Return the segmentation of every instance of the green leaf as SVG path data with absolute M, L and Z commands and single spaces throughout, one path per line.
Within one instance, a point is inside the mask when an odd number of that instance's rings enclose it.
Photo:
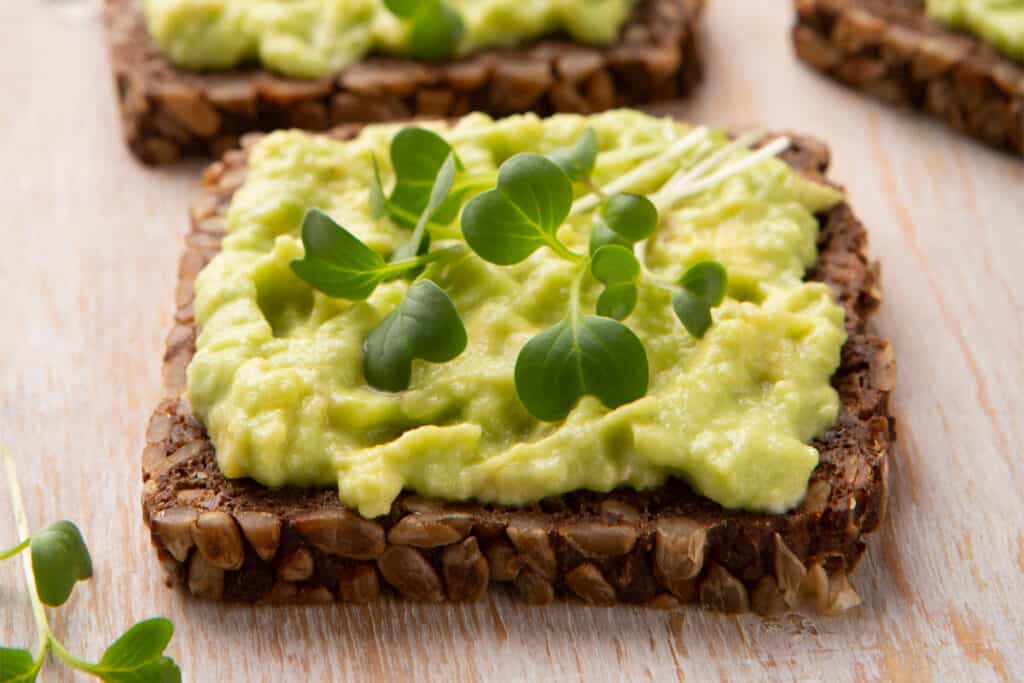
M 638 294 L 636 285 L 632 283 L 621 283 L 607 286 L 597 299 L 596 310 L 597 314 L 619 320 L 623 320 L 629 316 L 635 308 L 637 302 Z
M 92 564 L 90 555 L 80 531 L 74 523 L 62 519 L 33 534 L 31 542 L 31 558 L 37 593 L 42 602 L 51 606 L 58 606 L 66 602 L 76 582 L 89 579 L 92 575 Z
M 558 165 L 572 181 L 580 181 L 586 179 L 592 174 L 599 148 L 596 134 L 593 128 L 587 128 L 577 141 L 573 145 L 555 150 L 546 155 L 548 159 Z
M 30 652 L 24 649 L 0 648 L 0 683 L 31 683 L 35 681 L 38 671 L 38 667 Z
M 98 675 L 105 681 L 121 683 L 178 683 L 181 679 L 180 671 L 172 659 L 163 656 L 163 652 L 169 643 L 174 631 L 172 623 L 165 618 L 154 618 L 140 622 L 128 630 L 105 651 L 99 663 L 93 666 L 90 671 Z
M 536 418 L 547 421 L 562 420 L 585 394 L 594 395 L 608 408 L 614 408 L 642 397 L 646 393 L 649 379 L 648 361 L 643 344 L 629 328 L 611 318 L 596 316 L 582 316 L 568 319 L 530 339 L 519 352 L 515 368 L 515 379 L 518 395 L 525 408 Z
M 450 153 L 442 165 L 434 181 L 426 206 L 421 214 L 411 238 L 396 249 L 392 255 L 391 263 L 413 258 L 428 252 L 430 243 L 430 235 L 426 230 L 426 226 L 430 217 L 434 212 L 447 198 L 453 186 L 456 173 L 455 155 Z
M 174 626 L 168 619 L 158 617 L 142 621 L 134 625 L 106 649 L 98 665 L 110 669 L 128 669 L 150 661 L 161 656 L 173 636 Z
M 572 201 L 572 185 L 567 175 L 554 163 L 542 156 L 534 154 L 519 154 L 504 162 L 499 171 L 497 187 L 473 198 L 464 208 L 461 222 L 463 234 L 470 247 L 485 260 L 500 265 L 511 265 L 522 261 L 539 248 L 546 245 L 561 255 L 575 258 L 557 239 L 556 232 L 568 215 Z
M 420 359 L 435 363 L 447 362 L 460 355 L 467 345 L 467 333 L 458 312 L 446 293 L 430 280 L 419 280 L 410 287 L 400 305 L 374 328 L 365 339 L 363 366 L 365 378 L 370 385 L 383 391 L 400 391 L 410 387 L 412 360 Z
M 601 282 L 608 285 L 635 282 L 640 273 L 640 266 L 639 262 L 631 249 L 620 245 L 607 245 L 598 249 L 592 257 L 591 268 L 593 275 Z
M 675 290 L 672 297 L 672 305 L 676 315 L 690 334 L 699 339 L 703 337 L 712 324 L 712 318 L 709 305 L 692 293 L 685 289 L 680 288 Z
M 624 193 L 618 193 L 608 198 L 601 210 L 601 217 L 608 228 L 631 242 L 635 242 L 645 239 L 651 235 L 657 227 L 658 219 L 657 209 L 646 196 Z
M 465 31 L 464 21 L 458 12 L 444 2 L 432 2 L 424 4 L 413 19 L 408 38 L 408 48 L 416 59 L 435 60 L 451 56 L 455 53 Z
M 388 202 L 383 189 L 383 184 L 381 178 L 380 170 L 376 155 L 371 155 L 373 171 L 373 178 L 371 182 L 370 195 L 369 199 L 372 218 L 380 218 L 387 212 Z
M 696 264 L 687 270 L 680 278 L 679 285 L 711 307 L 719 306 L 724 298 L 727 286 L 727 274 L 725 269 L 720 263 L 713 261 L 704 261 Z
M 437 0 L 384 0 L 384 5 L 391 13 L 400 18 L 410 18 L 416 15 L 419 10 L 426 4 L 437 4 Z
M 97 670 L 96 674 L 104 681 L 108 683 L 181 683 L 182 677 L 180 670 L 172 658 L 168 657 L 160 657 L 130 670 L 106 671 Z
M 297 276 L 315 288 L 329 296 L 354 300 L 363 300 L 369 297 L 380 282 L 395 272 L 394 267 L 389 268 L 380 255 L 368 247 L 357 237 L 335 222 L 330 216 L 318 209 L 312 208 L 304 216 L 301 230 L 305 253 L 302 259 L 291 260 L 291 269 Z
M 406 127 L 397 132 L 390 143 L 390 155 L 396 178 L 395 185 L 386 205 L 390 217 L 402 226 L 414 228 L 427 206 L 437 178 L 449 157 L 453 157 L 456 171 L 462 167 L 448 142 L 436 133 L 422 127 Z M 445 225 L 453 221 L 461 205 L 461 194 L 441 204 L 428 216 L 429 220 Z
M 603 246 L 614 244 L 620 245 L 628 248 L 632 248 L 632 243 L 610 229 L 598 215 L 595 219 L 589 242 L 589 254 L 592 256 Z
M 704 261 L 696 264 L 687 270 L 679 279 L 680 288 L 674 291 L 672 301 L 673 308 L 678 318 L 692 335 L 698 339 L 704 336 L 712 324 L 711 308 L 719 305 L 724 298 L 727 286 L 727 273 L 722 265 L 713 261 Z

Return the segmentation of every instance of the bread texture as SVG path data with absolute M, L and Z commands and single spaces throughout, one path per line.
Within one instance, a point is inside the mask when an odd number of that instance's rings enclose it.
M 945 121 L 950 127 L 1017 156 L 1024 157 L 1024 63 L 1006 56 L 976 37 L 947 28 L 925 14 L 925 0 L 794 0 L 796 19 L 792 36 L 798 58 L 837 80 L 897 106 L 924 112 Z
M 650 491 L 576 492 L 520 507 L 438 502 L 403 492 L 386 516 L 368 520 L 340 503 L 336 489 L 267 488 L 249 479 L 227 480 L 218 469 L 214 448 L 185 398 L 185 370 L 194 353 L 197 330 L 192 307 L 194 277 L 219 250 L 229 200 L 246 177 L 246 146 L 207 168 L 203 190 L 191 213 L 192 228 L 180 266 L 175 323 L 167 341 L 163 370 L 164 397 L 150 419 L 142 462 L 144 518 L 169 581 L 205 598 L 245 602 L 370 602 L 387 590 L 420 602 L 477 600 L 492 586 L 508 585 L 528 604 L 546 604 L 562 594 L 600 605 L 628 602 L 668 608 L 693 601 L 712 609 L 770 614 L 803 606 L 825 613 L 838 612 L 860 602 L 847 578 L 866 549 L 862 537 L 877 528 L 886 515 L 888 458 L 895 429 L 889 403 L 895 376 L 894 358 L 887 340 L 868 334 L 866 326 L 879 301 L 876 272 L 866 257 L 866 231 L 845 202 L 820 216 L 819 260 L 807 278 L 829 283 L 846 312 L 848 337 L 833 383 L 842 399 L 839 421 L 814 444 L 821 454 L 802 505 L 786 514 L 759 514 L 723 509 L 677 480 Z M 794 135 L 784 159 L 807 177 L 823 181 L 830 155 L 824 144 Z M 358 129 L 349 126 L 329 133 L 340 138 L 352 137 Z
M 141 161 L 152 164 L 167 163 L 184 156 L 218 156 L 237 145 L 240 134 L 291 127 L 320 131 L 348 122 L 366 123 L 409 119 L 414 117 L 447 118 L 477 111 L 498 115 L 530 111 L 543 115 L 556 112 L 593 113 L 615 107 L 637 105 L 687 95 L 701 78 L 697 33 L 705 0 L 639 0 L 617 43 L 604 47 L 584 46 L 556 36 L 512 49 L 489 49 L 449 63 L 372 56 L 319 81 L 289 78 L 256 68 L 198 72 L 178 68 L 163 56 L 148 33 L 138 0 L 104 0 L 104 19 L 126 144 Z

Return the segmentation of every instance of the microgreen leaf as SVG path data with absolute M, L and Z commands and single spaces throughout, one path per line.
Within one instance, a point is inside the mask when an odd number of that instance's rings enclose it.
M 677 289 L 673 291 L 672 305 L 676 315 L 690 334 L 699 339 L 703 337 L 712 324 L 710 308 L 706 303 L 686 289 Z
M 608 198 L 601 210 L 601 218 L 608 228 L 631 242 L 635 242 L 645 239 L 651 235 L 657 227 L 658 219 L 658 211 L 652 202 L 644 196 L 625 193 L 618 193 Z
M 460 14 L 445 2 L 425 2 L 412 20 L 408 38 L 409 50 L 415 58 L 426 60 L 436 60 L 451 56 L 456 50 L 465 32 L 465 24 Z
M 572 181 L 580 181 L 590 177 L 593 171 L 599 149 L 597 137 L 593 128 L 587 128 L 577 141 L 573 145 L 555 150 L 546 155 L 548 159 L 558 165 Z
M 24 649 L 0 648 L 0 680 L 4 683 L 31 683 L 35 681 L 39 668 L 33 658 L 31 653 Z
M 441 204 L 446 200 L 453 186 L 456 172 L 456 165 L 454 153 L 449 153 L 438 172 L 431 189 L 427 204 L 422 212 L 410 239 L 398 247 L 391 256 L 391 263 L 413 258 L 429 251 L 430 235 L 426 230 L 426 226 L 430 217 Z
M 398 263 L 426 254 L 429 250 L 431 237 L 429 233 L 425 232 L 420 235 L 417 240 L 415 236 L 400 244 L 392 253 L 388 263 Z M 418 269 L 397 273 L 392 277 L 401 277 L 411 275 L 419 271 Z
M 679 281 L 680 287 L 673 292 L 672 303 L 676 315 L 690 333 L 698 339 L 703 337 L 712 324 L 711 308 L 720 304 L 724 297 L 727 283 L 727 275 L 725 270 L 718 262 L 706 261 L 694 265 L 682 275 Z
M 412 18 L 424 4 L 436 4 L 436 0 L 384 0 L 384 5 L 391 13 L 400 18 Z
M 371 214 L 372 218 L 381 218 L 387 211 L 387 207 L 388 201 L 384 193 L 380 170 L 376 155 L 371 155 L 373 174 L 371 184 L 369 201 Z
M 162 655 L 173 634 L 173 625 L 165 618 L 153 618 L 138 623 L 123 634 L 105 651 L 99 663 L 91 667 L 90 671 L 98 675 L 105 681 L 112 683 L 178 683 L 181 679 L 180 671 L 172 659 Z
M 572 201 L 572 187 L 569 178 L 556 164 L 542 156 L 534 154 L 518 154 L 503 163 L 499 171 L 497 187 L 473 198 L 464 208 L 461 222 L 463 234 L 470 247 L 485 260 L 500 265 L 510 265 L 522 261 L 539 248 L 546 245 L 564 257 L 578 259 L 557 240 L 556 231 L 567 217 Z
M 302 222 L 301 233 L 305 251 L 303 258 L 290 261 L 291 269 L 298 277 L 328 296 L 356 300 L 366 299 L 385 278 L 394 273 L 394 267 L 389 270 L 382 257 L 363 243 L 360 239 L 338 224 L 328 214 L 314 208 L 307 211 Z
M 519 352 L 515 368 L 515 383 L 520 400 L 531 414 L 541 420 L 556 421 L 564 418 L 584 394 L 595 395 L 607 408 L 614 408 L 642 397 L 646 392 L 649 379 L 648 361 L 643 344 L 629 328 L 610 318 L 597 316 L 573 316 L 530 339 Z
M 725 269 L 720 263 L 713 261 L 702 261 L 691 267 L 680 277 L 679 284 L 711 307 L 718 306 L 723 300 L 727 285 L 727 274 Z
M 636 285 L 632 283 L 618 283 L 606 287 L 599 296 L 596 305 L 596 311 L 599 315 L 621 320 L 627 318 L 635 308 L 637 302 L 638 294 Z
M 640 273 L 640 265 L 632 250 L 620 245 L 607 245 L 598 249 L 592 257 L 591 266 L 592 273 L 601 282 L 608 285 L 635 282 Z
M 69 521 L 63 520 L 54 523 L 32 535 L 31 546 L 31 558 L 37 594 L 42 602 L 51 606 L 61 606 L 69 597 L 76 582 L 89 579 L 92 575 L 92 561 L 83 538 L 77 526 Z
M 400 305 L 374 328 L 365 339 L 363 353 L 364 376 L 371 386 L 386 391 L 398 391 L 409 388 L 412 362 L 416 358 L 437 363 L 450 361 L 462 353 L 467 343 L 467 333 L 458 312 L 446 293 L 430 280 L 419 280 L 410 287 Z
M 394 135 L 390 144 L 390 156 L 396 179 L 394 188 L 385 205 L 392 219 L 408 228 L 415 226 L 426 208 L 439 173 L 449 157 L 453 157 L 456 170 L 461 169 L 461 164 L 447 141 L 435 132 L 419 127 L 405 127 Z M 448 202 L 443 202 L 428 216 L 429 220 L 445 225 L 453 221 L 461 205 L 461 196 L 452 196 Z
M 588 250 L 592 257 L 602 246 L 611 245 L 620 245 L 629 248 L 633 247 L 631 242 L 609 228 L 598 216 L 594 221 L 590 237 Z
M 130 670 L 122 671 L 101 672 L 97 674 L 105 683 L 180 683 L 182 679 L 180 669 L 171 657 L 159 657 Z

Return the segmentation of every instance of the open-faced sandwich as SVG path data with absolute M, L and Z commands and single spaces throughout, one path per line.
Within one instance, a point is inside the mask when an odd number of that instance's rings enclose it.
M 371 601 L 388 588 L 416 601 L 475 600 L 496 584 L 511 583 L 526 602 L 542 605 L 565 593 L 595 604 L 630 602 L 666 607 L 697 601 L 710 608 L 771 613 L 807 604 L 823 612 L 840 611 L 859 602 L 847 578 L 864 551 L 863 537 L 885 518 L 894 366 L 889 344 L 864 329 L 879 300 L 863 229 L 835 185 L 826 182 L 827 148 L 805 137 L 739 136 L 628 110 L 592 115 L 518 116 L 497 120 L 475 113 L 456 122 L 340 129 L 324 135 L 288 130 L 253 139 L 208 169 L 180 271 L 176 321 L 165 356 L 165 398 L 151 419 L 143 462 L 145 519 L 169 578 L 200 596 L 236 601 Z
M 439 118 L 460 116 L 474 110 L 500 114 L 528 111 L 588 113 L 675 97 L 689 92 L 700 76 L 696 34 L 704 0 L 214 0 L 105 0 L 105 19 L 126 140 L 133 153 L 148 163 L 168 162 L 185 155 L 220 155 L 248 131 L 295 127 L 322 131 L 338 123 L 404 120 L 419 116 Z
M 948 123 L 951 127 L 1024 158 L 1024 0 L 794 0 L 798 14 L 792 34 L 798 56 L 805 62 L 843 82 L 894 104 L 928 112 Z

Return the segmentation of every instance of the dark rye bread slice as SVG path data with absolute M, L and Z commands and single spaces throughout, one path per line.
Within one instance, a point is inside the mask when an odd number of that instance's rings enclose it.
M 1024 158 L 1024 62 L 1012 59 L 977 38 L 949 29 L 926 15 L 925 0 L 794 0 L 797 17 L 792 33 L 797 55 L 806 63 L 840 81 L 894 104 L 929 113 L 945 121 L 948 126 Z
M 196 329 L 192 306 L 194 277 L 219 249 L 228 203 L 246 175 L 246 149 L 232 151 L 205 172 L 203 193 L 191 212 L 192 229 L 180 267 L 176 323 L 169 336 L 164 361 L 164 398 L 150 420 L 143 460 L 143 514 L 170 584 L 181 584 L 200 597 L 238 601 L 372 602 L 388 586 L 406 597 L 422 601 L 476 600 L 494 583 L 511 582 L 524 602 L 542 605 L 565 593 L 599 605 L 624 601 L 666 607 L 697 601 L 712 609 L 774 613 L 807 601 L 821 612 L 839 611 L 859 602 L 846 578 L 865 550 L 860 536 L 875 529 L 886 515 L 888 451 L 894 433 L 889 401 L 896 371 L 888 341 L 866 334 L 865 325 L 879 302 L 875 271 L 866 259 L 866 232 L 846 203 L 821 216 L 820 259 L 809 277 L 829 284 L 846 310 L 849 336 L 834 381 L 843 405 L 838 423 L 815 443 L 821 454 L 804 503 L 790 513 L 774 515 L 725 510 L 676 480 L 655 491 L 577 492 L 518 508 L 463 503 L 450 505 L 403 493 L 386 517 L 368 520 L 340 504 L 336 489 L 269 489 L 251 480 L 226 480 L 218 469 L 212 444 L 184 398 L 186 367 L 194 352 Z M 828 161 L 827 147 L 799 136 L 784 158 L 808 177 L 822 180 Z M 331 133 L 350 138 L 355 127 Z
M 104 18 L 126 142 L 134 154 L 146 163 L 167 163 L 184 156 L 218 156 L 236 146 L 241 133 L 294 127 L 320 131 L 339 124 L 405 120 L 413 117 L 450 118 L 479 110 L 496 115 L 532 111 L 543 115 L 558 112 L 593 113 L 611 108 L 674 98 L 689 93 L 701 78 L 696 35 L 705 0 L 640 0 L 615 45 L 591 48 L 556 36 L 515 49 L 490 49 L 457 61 L 432 63 L 399 58 L 371 57 L 330 77 L 317 80 L 294 79 L 253 68 L 201 73 L 177 68 L 162 55 L 149 34 L 137 0 L 104 0 Z

